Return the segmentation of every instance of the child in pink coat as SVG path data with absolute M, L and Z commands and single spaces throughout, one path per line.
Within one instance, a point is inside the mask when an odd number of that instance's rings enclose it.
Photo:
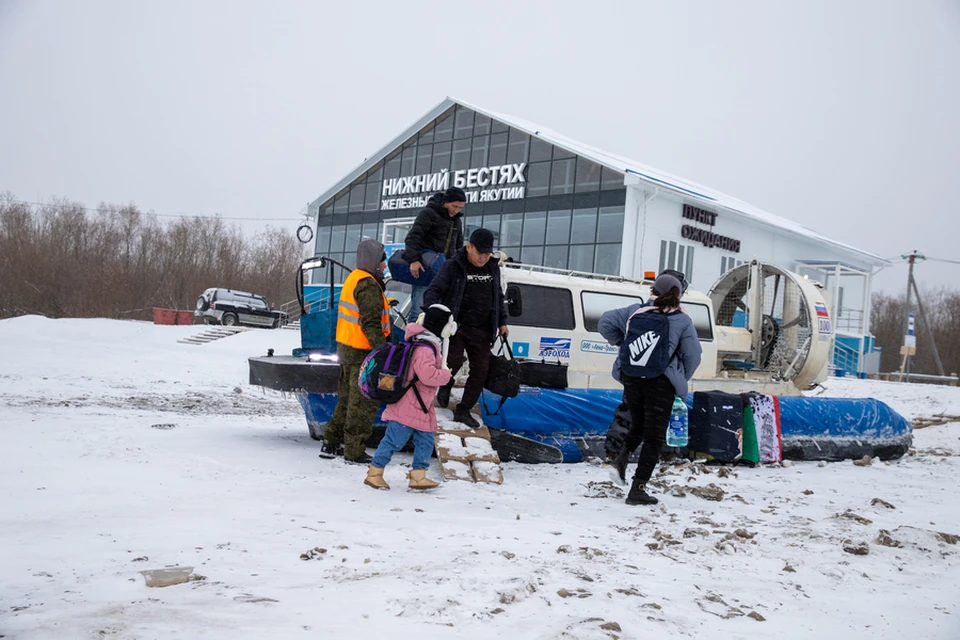
M 412 437 L 414 442 L 414 449 L 412 469 L 408 475 L 410 488 L 423 490 L 437 487 L 438 483 L 425 477 L 434 445 L 434 434 L 437 430 L 434 402 L 438 388 L 451 380 L 451 374 L 446 365 L 440 336 L 446 338 L 457 330 L 449 308 L 436 303 L 425 311 L 419 324 L 410 322 L 406 327 L 405 338 L 407 342 L 426 343 L 413 349 L 407 384 L 416 376 L 417 380 L 414 384 L 419 396 L 419 400 L 412 387 L 398 402 L 386 406 L 383 412 L 383 419 L 388 422 L 386 432 L 375 453 L 364 483 L 376 489 L 390 489 L 383 477 L 384 469 L 396 451 L 400 450 Z

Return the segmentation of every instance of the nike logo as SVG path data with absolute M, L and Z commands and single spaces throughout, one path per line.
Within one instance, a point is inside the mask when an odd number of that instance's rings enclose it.
M 652 331 L 648 331 L 640 336 L 628 345 L 630 354 L 630 364 L 636 366 L 645 366 L 651 356 L 654 349 L 662 337 Z

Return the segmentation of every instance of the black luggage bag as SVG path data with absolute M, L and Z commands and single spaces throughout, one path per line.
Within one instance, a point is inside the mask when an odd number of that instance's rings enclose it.
M 743 425 L 743 400 L 739 395 L 726 393 L 719 391 L 694 392 L 693 408 L 689 416 L 689 448 L 691 458 L 698 458 L 726 464 L 738 462 L 742 455 Z

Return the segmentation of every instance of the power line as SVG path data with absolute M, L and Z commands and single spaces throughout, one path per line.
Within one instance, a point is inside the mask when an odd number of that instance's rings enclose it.
M 944 262 L 954 264 L 960 264 L 960 261 L 954 260 L 945 259 L 928 257 L 926 259 L 940 262 Z
M 270 218 L 225 216 L 217 214 L 212 215 L 194 214 L 163 214 L 150 211 L 142 213 L 149 213 L 158 217 L 181 218 L 181 217 L 214 219 L 219 218 L 225 220 L 254 221 L 269 221 L 274 222 L 289 221 L 294 222 L 300 220 L 300 218 Z M 80 210 L 99 213 L 115 213 L 115 210 L 98 208 L 84 207 L 78 207 Z M 28 205 L 41 206 L 47 206 L 52 203 L 35 202 L 18 200 L 12 200 L 11 202 Z

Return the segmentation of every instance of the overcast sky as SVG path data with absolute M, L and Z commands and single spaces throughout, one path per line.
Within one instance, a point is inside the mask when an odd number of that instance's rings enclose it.
M 63 196 L 87 204 L 131 202 L 162 215 L 194 214 L 257 219 L 237 222 L 250 232 L 268 224 L 293 228 L 303 207 L 447 96 L 537 122 L 560 133 L 719 190 L 859 248 L 888 258 L 917 249 L 931 257 L 959 260 L 960 207 L 952 192 L 960 183 L 960 0 L 707 1 L 619 2 L 485 0 L 481 2 L 106 1 L 0 0 L 0 187 L 29 202 Z M 959 287 L 960 264 L 927 261 L 915 270 L 920 285 Z M 903 290 L 907 268 L 899 263 L 881 272 L 874 289 Z

